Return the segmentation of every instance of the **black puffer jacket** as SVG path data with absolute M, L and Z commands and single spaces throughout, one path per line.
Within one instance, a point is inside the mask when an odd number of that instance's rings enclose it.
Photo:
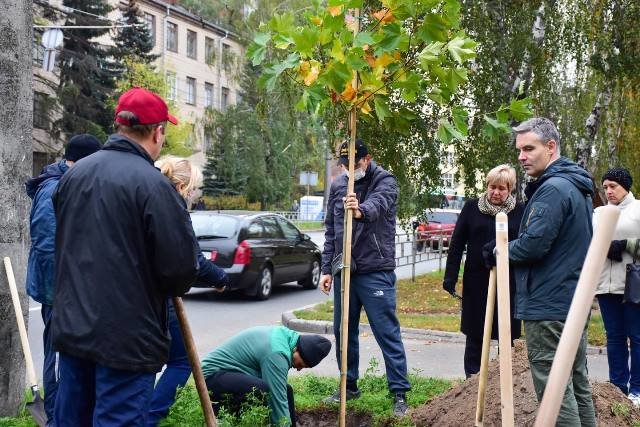
M 101 151 L 81 160 L 63 176 L 54 195 L 57 222 L 56 243 L 56 286 L 52 327 L 54 349 L 113 368 L 143 372 L 157 372 L 167 360 L 170 340 L 167 331 L 167 296 L 182 294 L 188 290 L 198 271 L 196 240 L 184 201 L 166 178 L 153 165 L 153 161 L 142 147 L 121 135 L 112 135 Z
M 391 174 L 372 161 L 367 169 L 365 177 L 355 183 L 354 189 L 359 203 L 359 208 L 365 216 L 353 222 L 352 253 L 352 258 L 355 264 L 355 274 L 389 270 L 395 270 L 395 240 L 396 212 L 398 192 L 396 178 Z M 348 180 L 347 174 L 343 174 L 335 179 L 332 185 L 327 206 L 327 212 L 325 220 L 325 240 L 322 258 L 322 274 L 331 274 L 331 262 L 334 257 L 342 252 L 344 229 L 344 206 L 343 199 L 346 195 Z

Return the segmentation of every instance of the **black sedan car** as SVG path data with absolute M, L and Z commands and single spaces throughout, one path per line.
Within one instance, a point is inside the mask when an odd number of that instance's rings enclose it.
M 233 213 L 229 211 L 193 211 L 190 217 L 203 254 L 227 273 L 231 280 L 230 290 L 241 290 L 261 301 L 269 298 L 274 285 L 296 281 L 306 289 L 315 289 L 319 285 L 321 252 L 317 245 L 311 241 L 308 235 L 302 233 L 290 222 L 280 215 L 269 213 Z

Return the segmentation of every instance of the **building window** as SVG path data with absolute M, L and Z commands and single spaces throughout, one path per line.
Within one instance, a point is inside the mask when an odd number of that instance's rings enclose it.
M 204 140 L 203 151 L 204 153 L 208 153 L 213 144 L 213 137 L 210 132 L 205 131 L 204 136 Z
M 207 37 L 205 37 L 205 62 L 210 65 L 213 65 L 215 58 L 215 48 L 214 39 Z
M 445 164 L 448 166 L 453 166 L 454 164 L 454 153 L 451 151 L 447 151 L 445 154 Z
M 232 69 L 235 58 L 230 45 L 223 43 L 222 56 L 222 64 L 225 71 L 228 72 Z
M 229 90 L 228 88 L 224 87 L 222 88 L 221 99 L 221 110 L 226 110 L 228 106 Z
M 33 105 L 33 124 L 34 128 L 48 130 L 50 126 L 49 111 L 49 106 L 50 104 L 48 95 L 44 93 L 40 92 L 34 92 Z
M 451 189 L 455 188 L 455 184 L 454 175 L 453 173 L 445 173 L 441 175 L 442 187 L 446 189 Z
M 167 93 L 167 99 L 172 100 L 176 100 L 177 98 L 177 78 L 175 73 L 170 73 L 169 71 L 166 75 Z
M 156 32 L 155 15 L 145 12 L 144 12 L 143 16 L 143 20 L 146 25 L 149 32 L 150 38 L 153 47 L 154 45 L 155 47 L 156 39 Z
M 186 103 L 191 105 L 195 105 L 196 101 L 196 82 L 195 78 L 187 77 L 186 82 L 187 89 L 186 96 Z
M 177 24 L 171 22 L 167 22 L 167 44 L 166 49 L 173 52 L 178 52 L 178 28 Z
M 205 95 L 204 106 L 207 107 L 213 107 L 213 100 L 214 88 L 213 84 L 209 83 L 205 83 Z
M 193 31 L 189 30 L 187 30 L 187 55 L 188 57 L 193 59 L 197 59 L 197 33 Z

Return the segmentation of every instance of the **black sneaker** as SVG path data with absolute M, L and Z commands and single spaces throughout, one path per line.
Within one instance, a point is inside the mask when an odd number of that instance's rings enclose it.
M 397 393 L 395 396 L 393 408 L 393 415 L 397 417 L 402 417 L 406 415 L 408 408 L 406 401 L 405 394 L 403 393 Z
M 328 398 L 323 399 L 323 403 L 330 404 L 340 404 L 340 389 L 338 389 L 332 395 L 327 397 Z M 346 399 L 347 401 L 359 398 L 361 394 L 359 389 L 354 390 L 346 389 Z

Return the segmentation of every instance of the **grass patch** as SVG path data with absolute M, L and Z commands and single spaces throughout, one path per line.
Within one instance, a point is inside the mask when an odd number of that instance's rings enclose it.
M 321 229 L 325 226 L 324 225 L 323 221 L 294 221 L 295 225 L 301 230 L 303 231 L 308 230 L 314 230 Z
M 452 297 L 442 289 L 443 272 L 435 272 L 415 277 L 417 281 L 413 282 L 409 279 L 397 280 L 397 315 L 402 327 L 436 330 L 440 331 L 455 332 L 459 331 L 460 325 L 460 302 Z M 333 321 L 333 300 L 328 300 L 309 309 L 296 311 L 294 313 L 298 318 L 306 320 L 316 320 Z M 601 315 L 598 311 L 593 311 L 591 317 L 588 330 L 589 345 L 602 346 L 606 345 L 606 335 Z M 369 323 L 363 309 L 360 320 L 361 323 Z

